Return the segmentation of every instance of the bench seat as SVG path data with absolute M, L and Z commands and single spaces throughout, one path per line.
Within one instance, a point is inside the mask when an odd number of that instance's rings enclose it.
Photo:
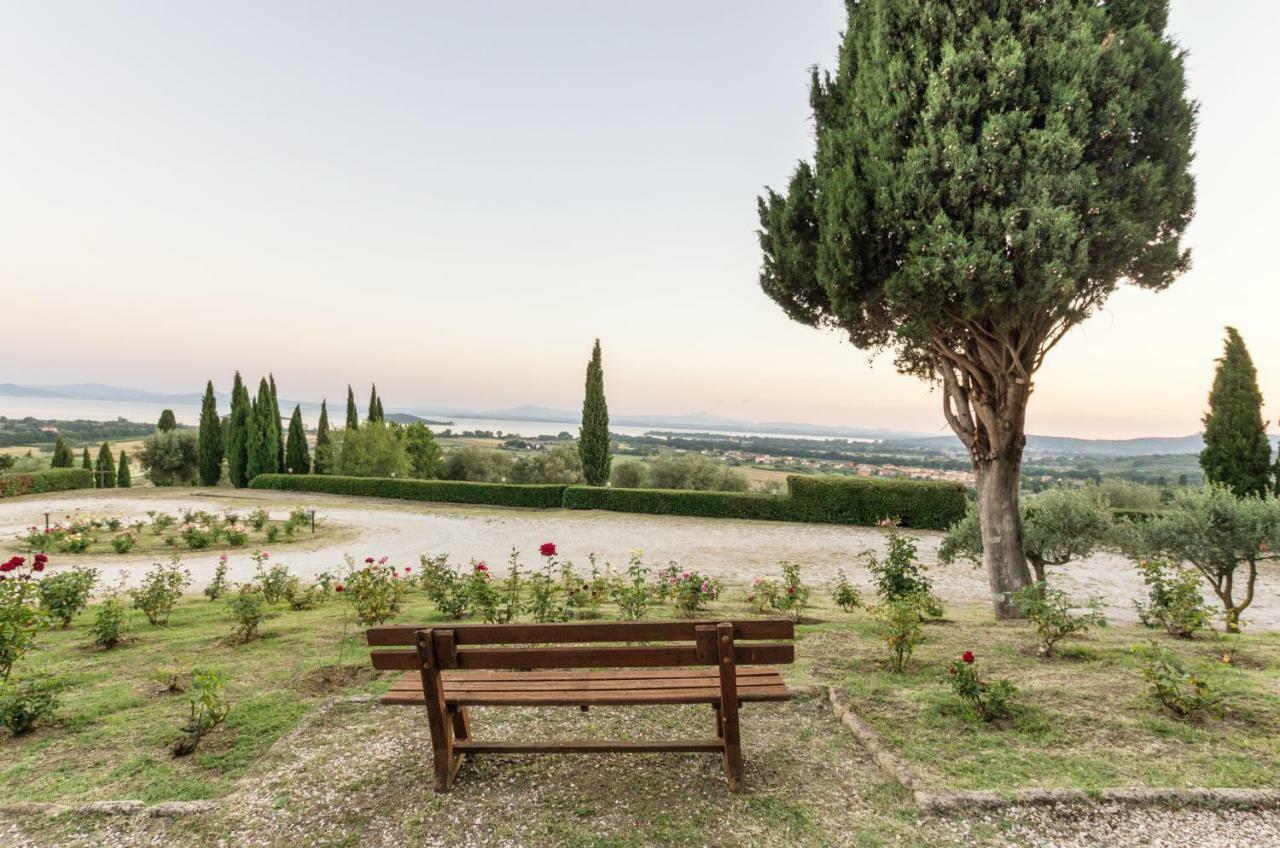
M 445 670 L 441 672 L 444 699 L 447 707 L 474 706 L 567 706 L 677 704 L 710 704 L 718 707 L 721 699 L 720 671 L 713 666 L 653 669 L 624 669 L 604 671 L 471 671 Z M 788 701 L 789 693 L 782 676 L 774 669 L 757 667 L 738 667 L 736 673 L 738 702 Z M 403 674 L 382 698 L 380 703 L 392 705 L 425 705 L 421 673 L 414 671 Z

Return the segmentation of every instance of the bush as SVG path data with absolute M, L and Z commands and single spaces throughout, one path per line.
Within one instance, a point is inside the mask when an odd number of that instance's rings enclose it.
M 984 721 L 990 722 L 1011 717 L 1011 702 L 1017 690 L 1011 682 L 1004 678 L 991 681 L 982 679 L 977 672 L 974 654 L 967 650 L 958 661 L 953 661 L 947 671 L 948 679 L 955 694 L 962 698 L 973 712 Z
M 290 576 L 285 586 L 284 595 L 290 609 L 294 611 L 305 611 L 318 608 L 325 602 L 328 589 L 321 583 L 303 584 L 298 576 Z
M 636 460 L 614 461 L 611 466 L 610 483 L 613 488 L 630 489 L 644 488 L 646 479 L 646 467 L 644 462 Z
M 56 694 L 59 685 L 51 678 L 40 676 L 11 681 L 0 681 L 0 724 L 7 728 L 14 737 L 30 731 L 41 721 L 53 715 L 58 705 Z
M 246 643 L 260 636 L 260 626 L 268 617 L 265 594 L 261 587 L 253 583 L 244 583 L 239 586 L 238 591 L 229 596 L 227 603 L 235 624 L 234 632 L 242 642 Z
M 407 585 L 399 576 L 395 568 L 383 562 L 376 562 L 370 557 L 363 568 L 357 569 L 351 564 L 342 592 L 345 599 L 352 604 L 358 623 L 364 626 L 382 624 L 398 615 L 403 598 L 407 591 Z
M 114 551 L 118 554 L 126 554 L 134 548 L 137 542 L 137 533 L 133 530 L 127 530 L 112 537 L 110 543 Z
M 1221 703 L 1221 697 L 1212 690 L 1207 680 L 1189 671 L 1175 653 L 1165 646 L 1154 640 L 1146 647 L 1137 649 L 1143 660 L 1142 675 L 1150 686 L 1153 694 L 1163 706 L 1180 717 L 1195 718 L 1206 712 L 1217 711 Z
M 155 563 L 152 568 L 144 577 L 139 587 L 130 590 L 134 608 L 142 610 L 152 625 L 166 625 L 173 608 L 191 581 L 190 572 L 181 566 L 180 556 L 175 552 L 169 565 Z
M 639 620 L 644 618 L 654 599 L 653 592 L 648 583 L 649 570 L 643 564 L 641 551 L 631 551 L 629 559 L 626 579 L 615 580 L 611 588 L 612 599 L 619 612 L 619 616 L 624 620 Z
M 923 639 L 922 612 L 920 596 L 910 595 L 883 603 L 872 608 L 877 634 L 889 649 L 892 669 L 898 673 L 903 673 L 915 649 Z
M 1015 605 L 1034 625 L 1040 640 L 1039 653 L 1044 657 L 1052 656 L 1057 642 L 1069 635 L 1086 632 L 1090 626 L 1105 626 L 1106 622 L 1101 612 L 1101 600 L 1091 598 L 1085 605 L 1086 611 L 1078 614 L 1073 611 L 1077 606 L 1064 591 L 1052 588 L 1043 583 L 1034 583 L 1013 594 L 1012 599 Z
M 754 493 L 691 491 L 651 489 L 620 489 L 597 487 L 568 487 L 563 494 L 563 506 L 572 509 L 597 509 L 632 513 L 680 515 L 722 518 L 769 520 L 789 520 L 791 515 L 787 498 Z
M 965 488 L 956 483 L 889 480 L 853 477 L 792 475 L 787 477 L 793 520 L 816 522 L 873 525 L 889 519 L 909 528 L 924 529 L 945 529 L 964 516 L 967 504 Z
M 719 580 L 689 570 L 679 571 L 677 566 L 673 564 L 663 573 L 668 585 L 668 594 L 677 612 L 685 617 L 693 617 L 706 609 L 709 603 L 717 598 L 722 588 Z
M 833 602 L 844 612 L 849 613 L 862 605 L 862 598 L 860 592 L 850 582 L 842 569 L 839 569 L 832 597 Z
M 411 462 L 398 428 L 394 425 L 382 422 L 367 422 L 358 429 L 344 432 L 338 457 L 337 472 L 342 475 L 372 478 L 409 477 L 412 470 Z M 304 478 L 309 475 L 295 475 Z
M 7 681 L 16 662 L 35 647 L 37 634 L 48 625 L 49 617 L 40 605 L 38 587 L 32 576 L 44 569 L 47 557 L 41 553 L 35 555 L 30 565 L 23 557 L 15 556 L 0 564 L 0 681 Z
M 223 553 L 219 558 L 212 581 L 204 589 L 204 593 L 209 600 L 216 601 L 224 595 L 227 589 L 228 557 Z
M 760 614 L 773 613 L 784 613 L 798 620 L 808 605 L 811 589 L 803 584 L 800 575 L 800 565 L 787 561 L 780 561 L 779 565 L 782 571 L 782 577 L 779 582 L 769 578 L 756 578 L 751 595 L 746 599 Z
M 98 608 L 90 629 L 94 637 L 94 643 L 100 647 L 110 650 L 118 646 L 124 639 L 128 631 L 128 623 L 127 614 L 117 592 L 113 591 Z
M 49 576 L 38 581 L 39 592 L 41 603 L 52 619 L 63 629 L 67 628 L 75 615 L 87 607 L 89 599 L 98 579 L 98 573 L 96 569 L 77 566 L 73 570 Z
M 147 471 L 153 486 L 191 485 L 196 481 L 199 465 L 197 432 L 193 429 L 158 431 L 145 439 L 139 462 Z
M 1135 608 L 1142 624 L 1148 627 L 1162 627 L 1171 635 L 1189 640 L 1198 631 L 1208 626 L 1212 618 L 1213 610 L 1205 602 L 1199 588 L 1201 576 L 1195 571 L 1161 560 L 1142 561 L 1138 566 L 1148 590 L 1148 603 L 1134 601 Z
M 174 756 L 185 756 L 194 752 L 202 738 L 225 720 L 231 708 L 226 698 L 223 678 L 218 672 L 211 670 L 193 670 L 188 691 L 189 716 L 182 730 L 183 734 L 172 746 Z
M 918 561 L 916 540 L 890 528 L 887 538 L 887 554 L 882 560 L 871 553 L 866 554 L 868 568 L 872 575 L 878 596 L 885 602 L 893 602 L 915 598 L 917 608 L 924 617 L 939 618 L 943 615 L 942 601 L 932 594 L 932 583 L 926 572 L 928 568 Z
M 565 486 L 556 484 L 530 485 L 475 483 L 447 480 L 424 480 L 348 477 L 324 475 L 278 475 L 266 474 L 255 477 L 250 485 L 254 488 L 303 491 L 436 502 L 466 503 L 520 507 L 559 508 L 562 504 Z
M 256 552 L 251 558 L 256 562 L 256 571 L 254 580 L 262 591 L 265 601 L 270 604 L 276 604 L 286 600 L 289 583 L 291 576 L 287 567 L 280 564 L 272 565 L 269 569 L 264 566 L 271 556 L 265 551 Z
M 94 472 L 89 469 L 56 468 L 39 471 L 19 473 L 0 474 L 0 498 L 90 488 L 94 488 Z
M 698 453 L 662 453 L 648 461 L 644 486 L 657 489 L 738 492 L 745 492 L 749 486 L 747 478 L 740 472 L 716 460 Z
M 522 484 L 556 484 L 575 485 L 584 483 L 583 468 L 580 454 L 576 444 L 566 444 L 520 457 L 510 468 L 507 478 L 511 483 Z
M 445 456 L 443 476 L 449 480 L 482 483 L 500 483 L 508 479 L 515 461 L 508 453 L 483 449 L 476 447 L 464 447 L 450 452 Z
M 439 612 L 447 618 L 456 619 L 462 618 L 466 613 L 469 601 L 466 583 L 459 575 L 456 569 L 448 564 L 448 555 L 433 557 L 423 554 L 420 558 L 420 571 L 417 581 L 430 601 L 434 604 Z

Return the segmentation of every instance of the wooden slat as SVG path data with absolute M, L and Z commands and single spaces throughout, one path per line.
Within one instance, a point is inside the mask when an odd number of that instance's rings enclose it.
M 626 622 L 576 622 L 524 623 L 500 625 L 451 625 L 457 645 L 465 646 L 607 642 L 695 641 L 697 626 L 720 623 L 713 619 L 692 619 Z M 789 618 L 731 620 L 736 640 L 782 640 L 794 638 L 794 624 Z M 415 645 L 415 632 L 429 625 L 397 625 L 366 630 L 367 643 L 374 647 Z
M 717 687 L 697 687 L 682 689 L 673 689 L 594 691 L 582 690 L 516 692 L 494 691 L 464 692 L 446 692 L 446 704 L 451 706 L 582 706 L 662 704 L 720 704 L 721 690 Z M 738 701 L 745 702 L 788 701 L 791 693 L 785 686 L 758 686 L 738 690 Z M 383 696 L 381 703 L 392 705 L 422 705 L 426 702 L 421 691 L 395 691 Z
M 506 670 L 491 670 L 445 671 L 441 674 L 446 682 L 453 680 L 528 680 L 589 679 L 618 680 L 681 677 L 718 680 L 718 669 L 714 667 L 696 667 L 615 669 L 605 670 L 583 670 L 571 669 L 536 671 Z M 738 675 L 778 675 L 778 671 L 770 667 L 753 666 L 738 668 Z
M 520 647 L 488 648 L 459 648 L 457 652 L 457 669 L 556 669 L 634 667 L 690 666 L 698 664 L 698 652 L 695 644 L 662 646 Z M 794 661 L 794 646 L 790 643 L 749 643 L 735 646 L 736 663 L 746 665 L 785 664 Z M 377 670 L 409 670 L 418 668 L 417 654 L 413 651 L 382 650 L 370 652 L 373 666 Z
M 588 754 L 603 753 L 695 752 L 719 752 L 723 746 L 719 739 L 681 741 L 615 741 L 523 742 L 498 742 L 456 741 L 455 750 L 468 753 L 502 754 L 507 753 L 584 753 Z

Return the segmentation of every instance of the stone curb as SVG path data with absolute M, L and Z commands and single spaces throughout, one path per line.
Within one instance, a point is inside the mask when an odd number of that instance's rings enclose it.
M 1019 806 L 1080 805 L 1110 804 L 1131 807 L 1165 806 L 1170 807 L 1200 806 L 1239 809 L 1280 809 L 1280 790 L 1236 788 L 1168 788 L 1120 787 L 1091 791 L 1075 789 L 1023 789 L 1005 793 L 986 790 L 929 790 L 910 766 L 894 752 L 884 737 L 843 702 L 833 686 L 828 692 L 834 715 L 852 731 L 880 769 L 910 792 L 914 804 L 921 812 L 937 814 L 978 810 L 996 810 Z
M 91 802 L 75 805 L 32 802 L 20 802 L 0 805 L 0 816 L 29 816 L 98 815 L 142 815 L 159 818 L 173 818 L 207 813 L 219 809 L 222 802 L 214 800 L 160 802 L 150 806 L 139 800 L 116 800 Z

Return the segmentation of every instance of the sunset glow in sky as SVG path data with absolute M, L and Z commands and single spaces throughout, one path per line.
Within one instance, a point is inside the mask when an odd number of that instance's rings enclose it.
M 840 0 L 513 2 L 293 3 L 4 2 L 0 35 L 0 280 L 10 338 L 0 362 L 0 383 L 49 384 L 93 381 L 160 391 L 199 391 L 209 376 L 224 391 L 235 368 L 253 377 L 272 369 L 286 397 L 320 399 L 376 380 L 388 406 L 578 406 L 592 339 L 602 338 L 609 405 L 618 413 L 710 412 L 742 419 L 944 431 L 938 395 L 840 339 L 790 322 L 758 289 L 755 197 L 766 184 L 781 186 L 796 160 L 811 153 L 807 68 L 833 62 L 844 19 Z M 1173 29 L 1189 52 L 1189 78 L 1202 112 L 1197 149 L 1198 213 L 1188 237 L 1195 268 L 1164 294 L 1125 291 L 1053 351 L 1038 380 L 1027 424 L 1032 433 L 1097 437 L 1186 434 L 1196 431 L 1226 323 L 1239 327 L 1258 366 L 1271 418 L 1280 417 L 1280 274 L 1275 257 L 1280 219 L 1280 99 L 1273 45 L 1280 9 L 1270 0 L 1175 0 Z

